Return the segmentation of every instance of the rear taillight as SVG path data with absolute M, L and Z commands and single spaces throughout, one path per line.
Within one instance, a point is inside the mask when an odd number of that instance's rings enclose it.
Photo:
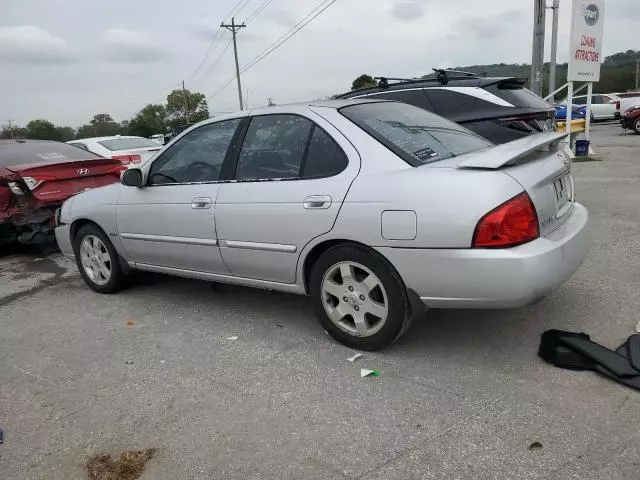
M 615 102 L 616 106 L 616 110 L 618 110 L 619 111 L 621 107 L 621 102 L 619 101 L 617 101 Z
M 119 160 L 123 165 L 127 165 L 131 163 L 136 164 L 140 163 L 141 161 L 141 156 L 139 155 L 115 155 L 111 157 L 111 158 L 115 160 Z
M 478 223 L 475 230 L 472 244 L 472 248 L 504 248 L 516 246 L 533 240 L 539 237 L 539 225 L 536 210 L 528 194 L 523 192 L 486 214 Z

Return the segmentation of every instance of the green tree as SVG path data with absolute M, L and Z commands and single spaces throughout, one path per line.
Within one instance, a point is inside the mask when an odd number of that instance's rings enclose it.
M 155 104 L 149 104 L 142 109 L 128 124 L 128 133 L 131 135 L 149 137 L 154 134 L 166 133 L 167 112 L 163 105 Z
M 167 125 L 174 129 L 184 125 L 195 123 L 209 118 L 208 106 L 205 95 L 201 93 L 181 89 L 173 90 L 167 97 L 167 104 L 165 108 Z M 164 132 L 154 132 L 158 134 Z
M 59 133 L 52 122 L 42 119 L 37 119 L 29 121 L 26 126 L 27 134 L 27 138 L 45 140 L 54 140 L 59 141 L 61 138 Z
M 94 116 L 90 123 L 93 128 L 94 132 L 94 136 L 105 136 L 116 135 L 120 133 L 121 126 L 112 118 L 110 114 L 102 113 Z
M 67 141 L 73 140 L 75 136 L 75 131 L 72 127 L 66 126 L 56 126 L 55 128 L 58 134 L 60 141 L 66 142 Z
M 88 138 L 97 136 L 96 134 L 96 130 L 93 125 L 88 124 L 87 124 L 80 126 L 76 131 L 75 139 L 79 139 Z
M 374 87 L 378 85 L 376 83 L 374 78 L 366 74 L 362 74 L 353 81 L 351 89 L 352 91 L 361 89 Z

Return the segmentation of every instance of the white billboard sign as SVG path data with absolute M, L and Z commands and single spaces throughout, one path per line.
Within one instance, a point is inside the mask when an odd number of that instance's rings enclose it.
M 602 47 L 605 6 L 605 0 L 573 0 L 572 9 L 572 22 L 570 39 L 570 50 L 567 81 L 597 82 L 600 78 L 600 69 L 602 61 Z

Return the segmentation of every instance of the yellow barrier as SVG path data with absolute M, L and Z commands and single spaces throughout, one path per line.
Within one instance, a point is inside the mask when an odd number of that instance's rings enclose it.
M 585 132 L 585 119 L 577 119 L 571 121 L 571 132 L 574 133 Z M 557 121 L 557 132 L 565 132 L 565 126 L 566 122 L 562 121 Z

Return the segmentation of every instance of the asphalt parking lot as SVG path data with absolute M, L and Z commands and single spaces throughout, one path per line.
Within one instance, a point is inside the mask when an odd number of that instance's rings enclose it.
M 0 446 L 1 479 L 86 479 L 85 463 L 92 454 L 158 448 L 142 479 L 579 479 L 638 479 L 640 475 L 640 394 L 589 372 L 572 372 L 547 366 L 536 355 L 540 334 L 549 328 L 583 331 L 605 346 L 616 347 L 635 331 L 640 314 L 640 139 L 612 124 L 594 126 L 592 144 L 604 161 L 574 164 L 577 198 L 590 210 L 593 235 L 592 252 L 580 271 L 555 294 L 528 308 L 514 311 L 429 311 L 391 350 L 365 354 L 353 364 L 345 359 L 356 353 L 331 341 L 316 322 L 306 298 L 224 285 L 215 292 L 207 283 L 157 276 L 141 276 L 133 288 L 111 297 L 89 291 L 72 265 L 54 252 L 30 250 L 0 257 L 0 426 L 4 431 L 4 444 Z M 360 368 L 378 368 L 380 377 L 360 378 Z M 543 447 L 529 449 L 535 441 Z

